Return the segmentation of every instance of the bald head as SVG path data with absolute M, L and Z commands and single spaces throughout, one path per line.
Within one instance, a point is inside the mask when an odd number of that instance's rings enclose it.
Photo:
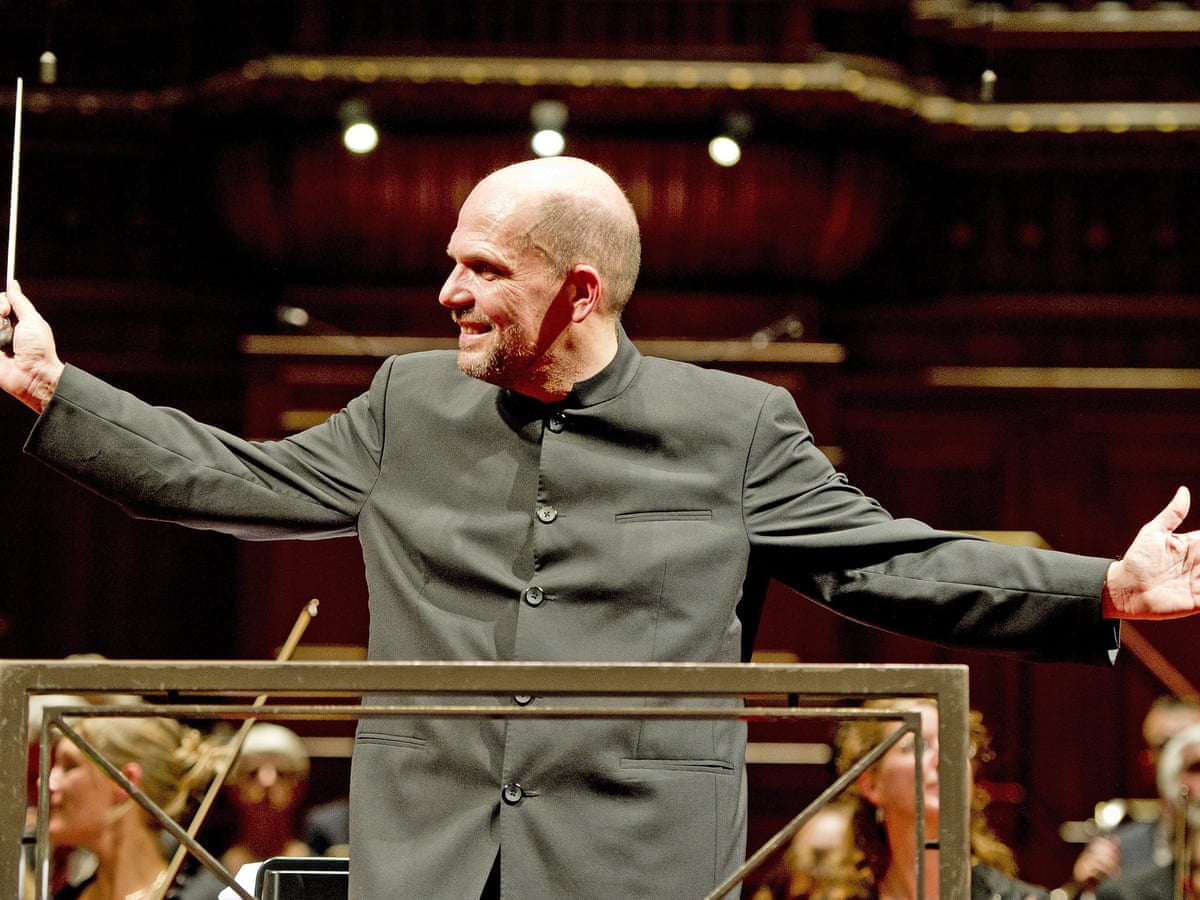
M 559 156 L 532 159 L 508 165 L 491 173 L 483 180 L 500 182 L 516 187 L 523 192 L 532 193 L 545 190 L 560 191 L 564 190 L 585 191 L 591 190 L 598 195 L 607 194 L 609 202 L 624 203 L 624 196 L 620 188 L 608 173 L 594 164 L 580 158 Z
M 560 275 L 564 275 L 577 263 L 595 267 L 604 284 L 603 308 L 606 313 L 618 317 L 632 294 L 640 265 L 640 234 L 636 215 L 623 191 L 606 171 L 587 161 L 571 157 L 547 157 L 520 162 L 495 171 L 481 181 L 472 196 L 486 198 L 489 217 L 496 221 L 503 219 L 523 222 L 524 238 L 544 254 L 549 264 Z

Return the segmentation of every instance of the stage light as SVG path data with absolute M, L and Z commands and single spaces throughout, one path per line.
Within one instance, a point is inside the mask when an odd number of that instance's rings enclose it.
M 538 157 L 559 156 L 565 149 L 566 143 L 563 132 L 568 118 L 568 108 L 564 103 L 554 100 L 538 100 L 533 103 L 530 110 L 530 120 L 535 132 L 531 139 L 531 148 Z
M 339 108 L 339 119 L 343 129 L 342 136 L 345 147 L 352 152 L 360 155 L 369 153 L 375 149 L 379 140 L 378 130 L 371 119 L 369 108 L 365 102 L 356 97 L 343 102 Z
M 565 138 L 562 133 L 554 130 L 544 129 L 534 133 L 531 139 L 531 146 L 535 154 L 540 157 L 544 157 L 561 155 L 565 148 Z
M 730 167 L 737 164 L 741 158 L 741 147 L 737 141 L 726 135 L 720 135 L 711 140 L 708 147 L 710 158 L 716 163 L 724 167 Z
M 709 142 L 708 149 L 710 159 L 720 166 L 729 167 L 736 165 L 741 159 L 743 145 L 749 138 L 753 130 L 753 119 L 748 113 L 738 112 L 730 112 L 724 118 L 722 131 Z

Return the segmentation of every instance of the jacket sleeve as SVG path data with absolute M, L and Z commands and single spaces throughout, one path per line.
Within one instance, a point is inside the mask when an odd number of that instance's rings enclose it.
M 96 493 L 115 502 L 135 517 L 168 521 L 196 528 L 219 530 L 245 539 L 320 538 L 355 534 L 357 515 L 378 475 L 383 435 L 383 409 L 391 360 L 377 374 L 370 389 L 324 423 L 290 438 L 272 442 L 248 441 L 198 422 L 178 410 L 152 406 L 69 365 L 53 398 L 36 423 L 25 446 L 26 452 Z
M 791 397 L 777 389 L 764 402 L 747 463 L 744 497 L 746 522 L 755 556 L 762 561 L 770 575 L 848 618 L 903 635 L 964 648 L 1003 652 L 1033 659 L 1111 663 L 1119 646 L 1119 622 L 1102 618 L 1100 597 L 1110 560 L 997 543 L 958 533 L 939 531 L 913 519 L 896 519 L 846 481 L 818 450 Z

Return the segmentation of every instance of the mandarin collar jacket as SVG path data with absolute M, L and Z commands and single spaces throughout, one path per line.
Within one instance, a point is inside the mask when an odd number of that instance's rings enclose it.
M 70 366 L 26 444 L 29 452 L 139 516 L 216 529 L 254 540 L 356 536 L 362 547 L 370 602 L 370 658 L 379 660 L 730 661 L 746 660 L 770 578 L 855 620 L 928 640 L 1043 659 L 1108 662 L 1117 647 L 1116 627 L 1100 617 L 1100 594 L 1108 561 L 999 545 L 895 518 L 848 483 L 817 448 L 789 392 L 760 381 L 641 355 L 622 331 L 616 359 L 562 403 L 546 405 L 462 375 L 453 352 L 420 352 L 384 361 L 368 390 L 323 424 L 277 442 L 250 442 L 196 422 L 177 411 L 154 408 Z M 352 898 L 476 898 L 499 852 L 503 896 L 524 900 L 703 897 L 742 861 L 746 828 L 745 727 L 730 720 L 563 721 L 364 719 L 357 733 L 351 789 Z M 547 707 L 580 699 L 519 697 L 500 701 Z

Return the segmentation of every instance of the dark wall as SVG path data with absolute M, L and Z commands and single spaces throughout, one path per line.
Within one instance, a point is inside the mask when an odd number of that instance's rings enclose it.
M 915 16 L 907 3 L 529 1 L 496 3 L 367 3 L 173 3 L 155 5 L 51 3 L 56 29 L 27 9 L 0 8 L 9 74 L 28 78 L 17 274 L 55 328 L 65 357 L 137 393 L 254 437 L 283 434 L 280 412 L 332 410 L 368 382 L 373 361 L 259 360 L 240 351 L 243 335 L 290 332 L 274 318 L 278 304 L 304 306 L 322 333 L 449 335 L 436 295 L 456 208 L 480 174 L 526 154 L 529 103 L 545 94 L 571 103 L 571 150 L 610 167 L 627 186 L 646 230 L 646 271 L 626 323 L 636 337 L 743 338 L 784 319 L 802 325 L 803 340 L 838 341 L 848 354 L 841 365 L 752 372 L 792 388 L 817 437 L 854 481 L 893 511 L 954 529 L 1036 532 L 1057 549 L 1114 557 L 1181 482 L 1200 490 L 1197 323 L 1200 316 L 1195 128 L 1010 129 L 936 120 L 869 94 L 879 86 L 962 102 L 979 119 L 978 72 L 990 56 L 1001 76 L 999 101 L 1036 104 L 1115 100 L 1190 102 L 1195 74 L 1177 64 L 1196 36 L 1144 28 L 1115 54 L 1078 22 L 1095 4 L 1074 3 L 1062 31 L 1037 30 L 1036 39 Z M 252 545 L 132 519 L 20 455 L 33 415 L 14 403 L 0 404 L 0 464 L 7 551 L 0 566 L 0 655 L 50 658 L 78 652 L 149 658 L 263 658 L 273 654 L 310 596 L 323 602 L 307 638 L 316 643 L 361 643 L 367 630 L 361 563 L 354 543 Z M 1127 649 L 1114 669 L 1028 664 L 918 644 L 840 620 L 783 589 L 773 590 L 757 646 L 793 650 L 806 662 L 966 662 L 974 701 L 996 732 L 995 810 L 1030 879 L 1052 885 L 1065 880 L 1075 851 L 1057 838 L 1060 821 L 1087 817 L 1097 799 L 1150 791 L 1136 762 L 1139 720 L 1164 681 Z M 523 82 L 512 77 L 436 79 L 266 75 L 270 53 L 305 54 L 324 66 L 330 54 L 501 54 L 550 56 L 842 65 L 860 77 L 842 85 L 755 89 Z M 826 773 L 756 768 L 754 838 L 790 815 Z M 348 158 L 333 133 L 339 101 L 362 91 L 378 106 L 385 134 L 378 154 Z M 739 168 L 716 170 L 702 147 L 729 109 L 749 110 L 759 126 Z M 1184 679 L 1200 683 L 1195 620 L 1139 628 Z M 36 85 L 36 58 L 48 33 L 57 34 L 62 76 L 57 86 Z

